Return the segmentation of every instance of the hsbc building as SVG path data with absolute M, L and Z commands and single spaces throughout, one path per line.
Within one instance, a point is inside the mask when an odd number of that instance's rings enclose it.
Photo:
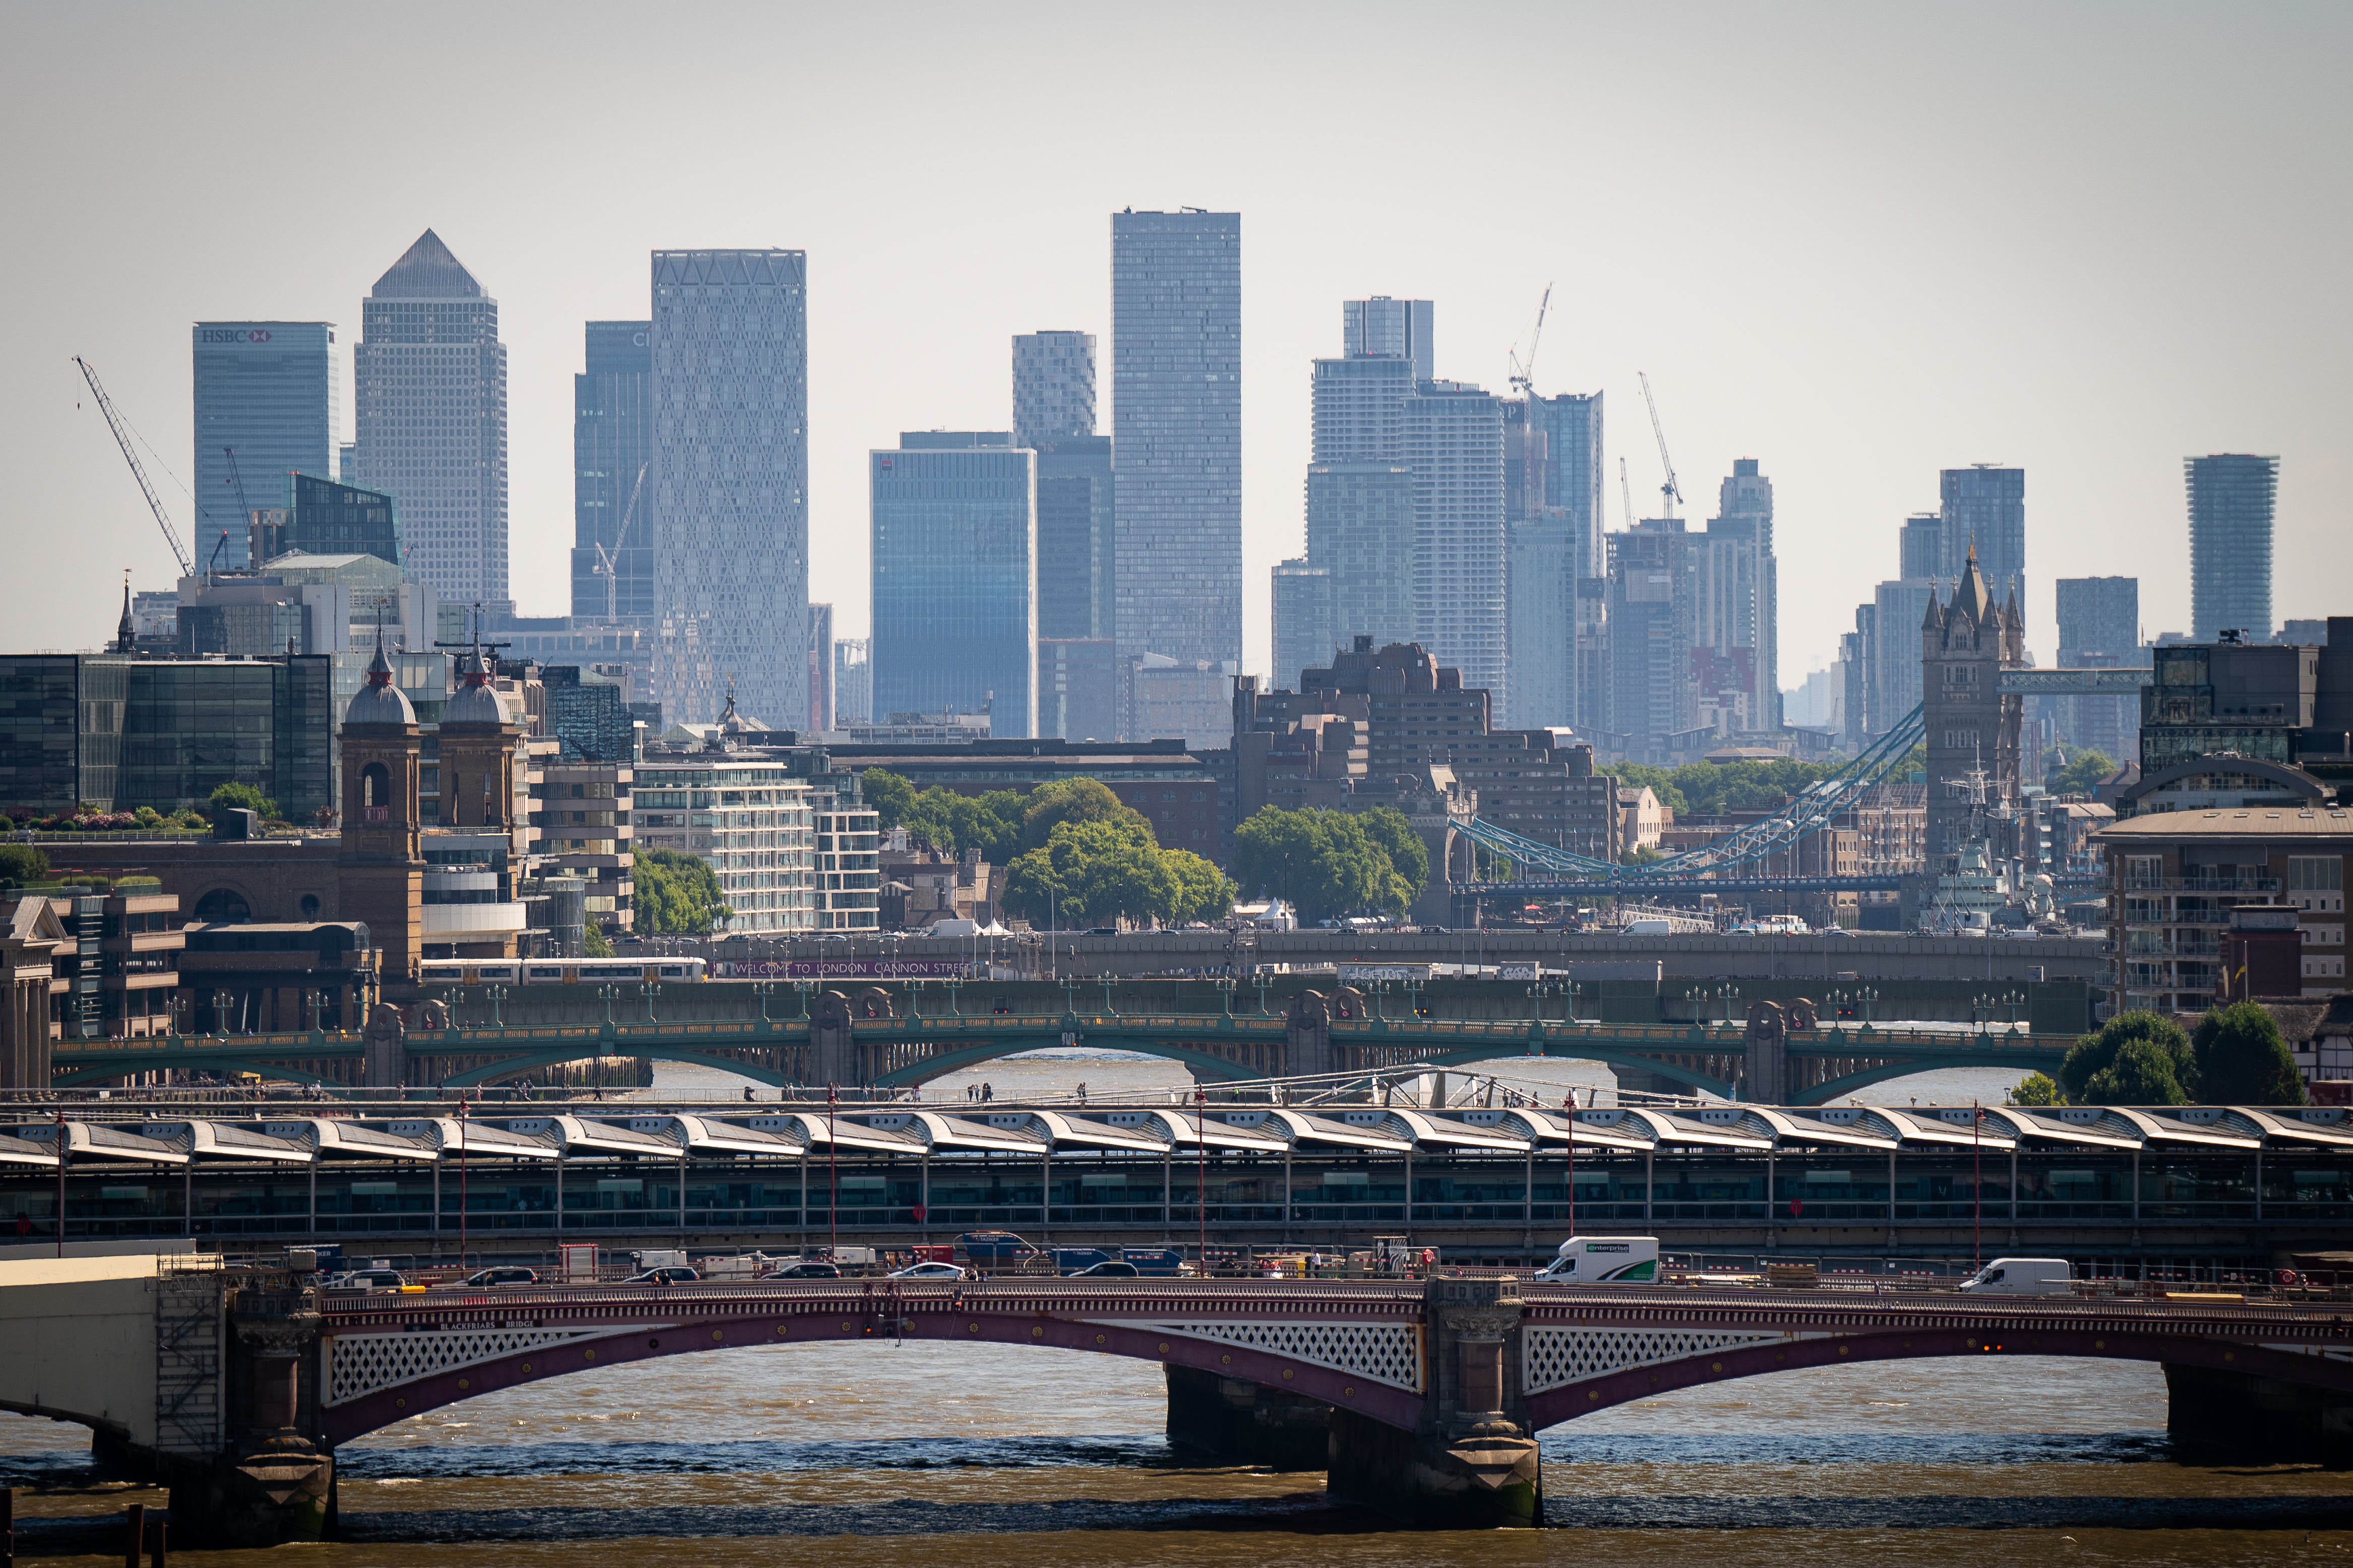
M 200 566 L 210 561 L 225 531 L 228 539 L 217 556 L 223 568 L 247 564 L 248 510 L 287 507 L 290 474 L 298 471 L 330 479 L 339 434 L 335 328 L 329 322 L 213 321 L 195 323 L 192 331 L 195 494 L 199 513 L 195 521 L 193 549 Z

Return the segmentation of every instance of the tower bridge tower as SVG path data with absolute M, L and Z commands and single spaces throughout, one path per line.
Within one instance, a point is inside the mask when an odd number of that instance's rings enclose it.
M 1998 860 L 2014 856 L 2014 810 L 2020 799 L 2022 698 L 2000 693 L 2000 673 L 2024 666 L 2023 620 L 2013 588 L 2007 601 L 1998 605 L 1979 567 L 1973 544 L 1949 602 L 1940 605 L 1932 594 L 1922 626 L 1922 710 L 1926 754 L 1926 848 L 1929 872 L 1948 871 L 1972 829 L 1974 808 L 1966 784 L 1972 772 L 1981 767 L 1988 776 L 1985 798 L 1990 816 L 1991 856 Z

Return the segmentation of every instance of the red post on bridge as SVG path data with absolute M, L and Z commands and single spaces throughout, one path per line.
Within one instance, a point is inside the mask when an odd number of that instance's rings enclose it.
M 838 1227 L 839 1209 L 838 1142 L 835 1131 L 839 1098 L 839 1086 L 835 1083 L 828 1083 L 828 1110 L 829 1182 L 828 1213 L 829 1222 L 828 1257 L 838 1256 L 839 1247 Z
M 468 1117 L 468 1105 L 461 1089 L 458 1114 L 459 1128 L 460 1210 L 460 1245 L 459 1266 L 461 1275 L 465 1270 L 467 1248 L 467 1185 L 466 1135 Z
M 1197 1219 L 1198 1223 L 1198 1252 L 1201 1277 L 1207 1279 L 1210 1273 L 1206 1247 L 1206 1105 L 1207 1101 L 1206 1086 L 1197 1085 Z M 1408 1193 L 1408 1205 L 1409 1211 L 1411 1194 Z

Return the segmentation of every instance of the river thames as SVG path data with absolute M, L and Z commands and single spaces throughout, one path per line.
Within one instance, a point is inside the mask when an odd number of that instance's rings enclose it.
M 1326 1506 L 1320 1475 L 1196 1463 L 1164 1440 L 1165 1393 L 1157 1366 L 1077 1353 L 1008 1347 L 867 1342 L 748 1347 L 536 1384 L 423 1415 L 340 1449 L 340 1541 L 262 1552 L 174 1552 L 175 1562 L 234 1566 L 309 1561 L 338 1568 L 547 1563 L 618 1568 L 689 1556 L 699 1564 L 946 1562 L 986 1568 L 1049 1563 L 1346 1564 L 1649 1563 L 2259 1563 L 2353 1560 L 2353 1476 L 2308 1468 L 2184 1466 L 2167 1439 L 2165 1384 L 2156 1366 L 2048 1358 L 1810 1369 L 1696 1389 L 1600 1413 L 1542 1434 L 1547 1531 L 1471 1534 L 1394 1531 L 1377 1517 Z M 90 1468 L 83 1428 L 0 1415 L 0 1479 L 19 1488 L 20 1563 L 121 1563 L 121 1549 L 97 1521 L 162 1492 L 106 1480 Z M 984 1075 L 1004 1098 L 1087 1081 L 1098 1091 L 1182 1087 L 1182 1071 L 1156 1062 L 1033 1059 L 992 1063 Z M 1963 1072 L 1892 1086 L 1884 1100 L 2000 1099 L 2000 1082 Z M 1505 1082 L 1609 1085 L 1598 1065 L 1537 1061 Z M 729 1082 L 663 1071 L 663 1092 L 725 1091 Z M 925 1097 L 961 1100 L 956 1080 Z

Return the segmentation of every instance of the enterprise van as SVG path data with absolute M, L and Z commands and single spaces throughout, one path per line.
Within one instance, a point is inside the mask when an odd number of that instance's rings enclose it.
M 1573 1237 L 1562 1244 L 1554 1261 L 1534 1277 L 1536 1280 L 1561 1283 L 1653 1283 L 1658 1279 L 1659 1243 L 1655 1237 Z
M 2073 1293 L 2072 1268 L 2065 1259 L 2006 1258 L 1992 1260 L 1958 1288 L 1965 1292 L 1990 1295 L 2069 1295 Z

